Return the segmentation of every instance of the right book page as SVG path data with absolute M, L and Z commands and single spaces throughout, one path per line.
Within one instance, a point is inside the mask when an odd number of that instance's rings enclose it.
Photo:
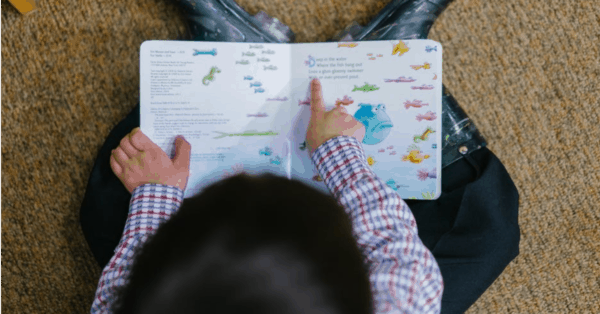
M 325 192 L 329 192 L 312 163 L 305 145 L 305 138 L 310 116 L 310 80 L 316 76 L 322 83 L 323 97 L 327 111 L 341 105 L 359 121 L 365 125 L 366 134 L 362 143 L 369 165 L 377 176 L 393 189 L 404 199 L 437 199 L 441 193 L 441 167 L 442 59 L 442 48 L 440 43 L 432 40 L 375 41 L 293 44 L 291 62 L 291 130 L 288 136 L 291 143 L 292 177 Z

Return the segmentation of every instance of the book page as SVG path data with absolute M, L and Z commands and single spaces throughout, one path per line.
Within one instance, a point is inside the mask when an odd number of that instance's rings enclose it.
M 369 164 L 376 175 L 405 199 L 436 199 L 441 193 L 441 133 L 442 49 L 441 44 L 431 40 L 385 41 L 294 44 L 292 50 L 292 116 L 290 138 L 292 150 L 292 177 L 323 191 L 329 192 L 309 157 L 304 141 L 310 116 L 310 80 L 317 76 L 322 83 L 323 97 L 327 111 L 338 105 L 343 107 L 366 127 L 366 134 L 362 144 Z
M 173 158 L 175 136 L 182 134 L 192 146 L 190 176 L 184 193 L 187 198 L 199 192 L 203 187 L 241 171 L 253 174 L 268 172 L 290 177 L 290 154 L 287 136 L 290 118 L 290 45 L 280 44 L 267 44 L 178 41 L 145 41 L 140 48 L 140 75 L 141 131 Z

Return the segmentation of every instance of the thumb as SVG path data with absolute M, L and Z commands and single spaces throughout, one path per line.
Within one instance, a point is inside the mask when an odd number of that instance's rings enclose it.
M 189 170 L 191 151 L 191 144 L 186 141 L 183 136 L 177 136 L 175 143 L 175 155 L 173 159 L 173 163 L 175 168 Z
M 323 103 L 322 92 L 322 87 L 320 81 L 315 77 L 311 82 L 311 120 L 315 119 L 319 120 L 324 117 L 325 109 L 325 104 Z

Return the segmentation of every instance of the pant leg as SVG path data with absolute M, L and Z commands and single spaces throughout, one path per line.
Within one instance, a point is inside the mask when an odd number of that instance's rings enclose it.
M 415 216 L 420 238 L 433 254 L 440 268 L 444 282 L 444 292 L 442 298 L 442 313 L 463 313 L 477 300 L 502 272 L 507 265 L 518 255 L 520 235 L 518 223 L 518 192 L 512 180 L 503 165 L 493 153 L 486 148 L 483 148 L 450 165 L 442 170 L 442 194 L 438 200 L 430 201 L 407 200 L 407 203 Z M 479 167 L 480 177 L 471 163 Z
M 121 139 L 135 128 L 140 126 L 140 107 L 139 103 L 109 134 L 98 154 L 90 176 L 80 211 L 80 222 L 86 239 L 98 264 L 103 268 L 114 254 L 123 232 L 128 214 L 131 195 L 113 172 L 110 166 L 111 151 L 119 146 Z

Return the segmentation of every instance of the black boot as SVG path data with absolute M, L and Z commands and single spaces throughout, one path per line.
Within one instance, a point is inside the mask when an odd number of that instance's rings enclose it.
M 286 43 L 293 42 L 296 37 L 289 27 L 282 23 L 276 18 L 272 18 L 262 11 L 258 12 L 254 17 L 250 15 L 232 0 L 180 0 L 179 3 L 188 21 L 188 35 L 189 39 L 197 41 L 249 42 L 282 43 Z
M 395 0 L 390 3 L 371 20 L 367 26 L 362 27 L 354 21 L 342 31 L 333 37 L 330 41 L 396 40 L 426 39 L 430 29 L 435 20 L 452 0 Z M 448 90 L 443 85 L 442 112 L 442 169 L 464 157 L 469 159 L 469 154 L 486 146 L 485 140 Z M 475 162 L 478 177 L 480 172 Z

